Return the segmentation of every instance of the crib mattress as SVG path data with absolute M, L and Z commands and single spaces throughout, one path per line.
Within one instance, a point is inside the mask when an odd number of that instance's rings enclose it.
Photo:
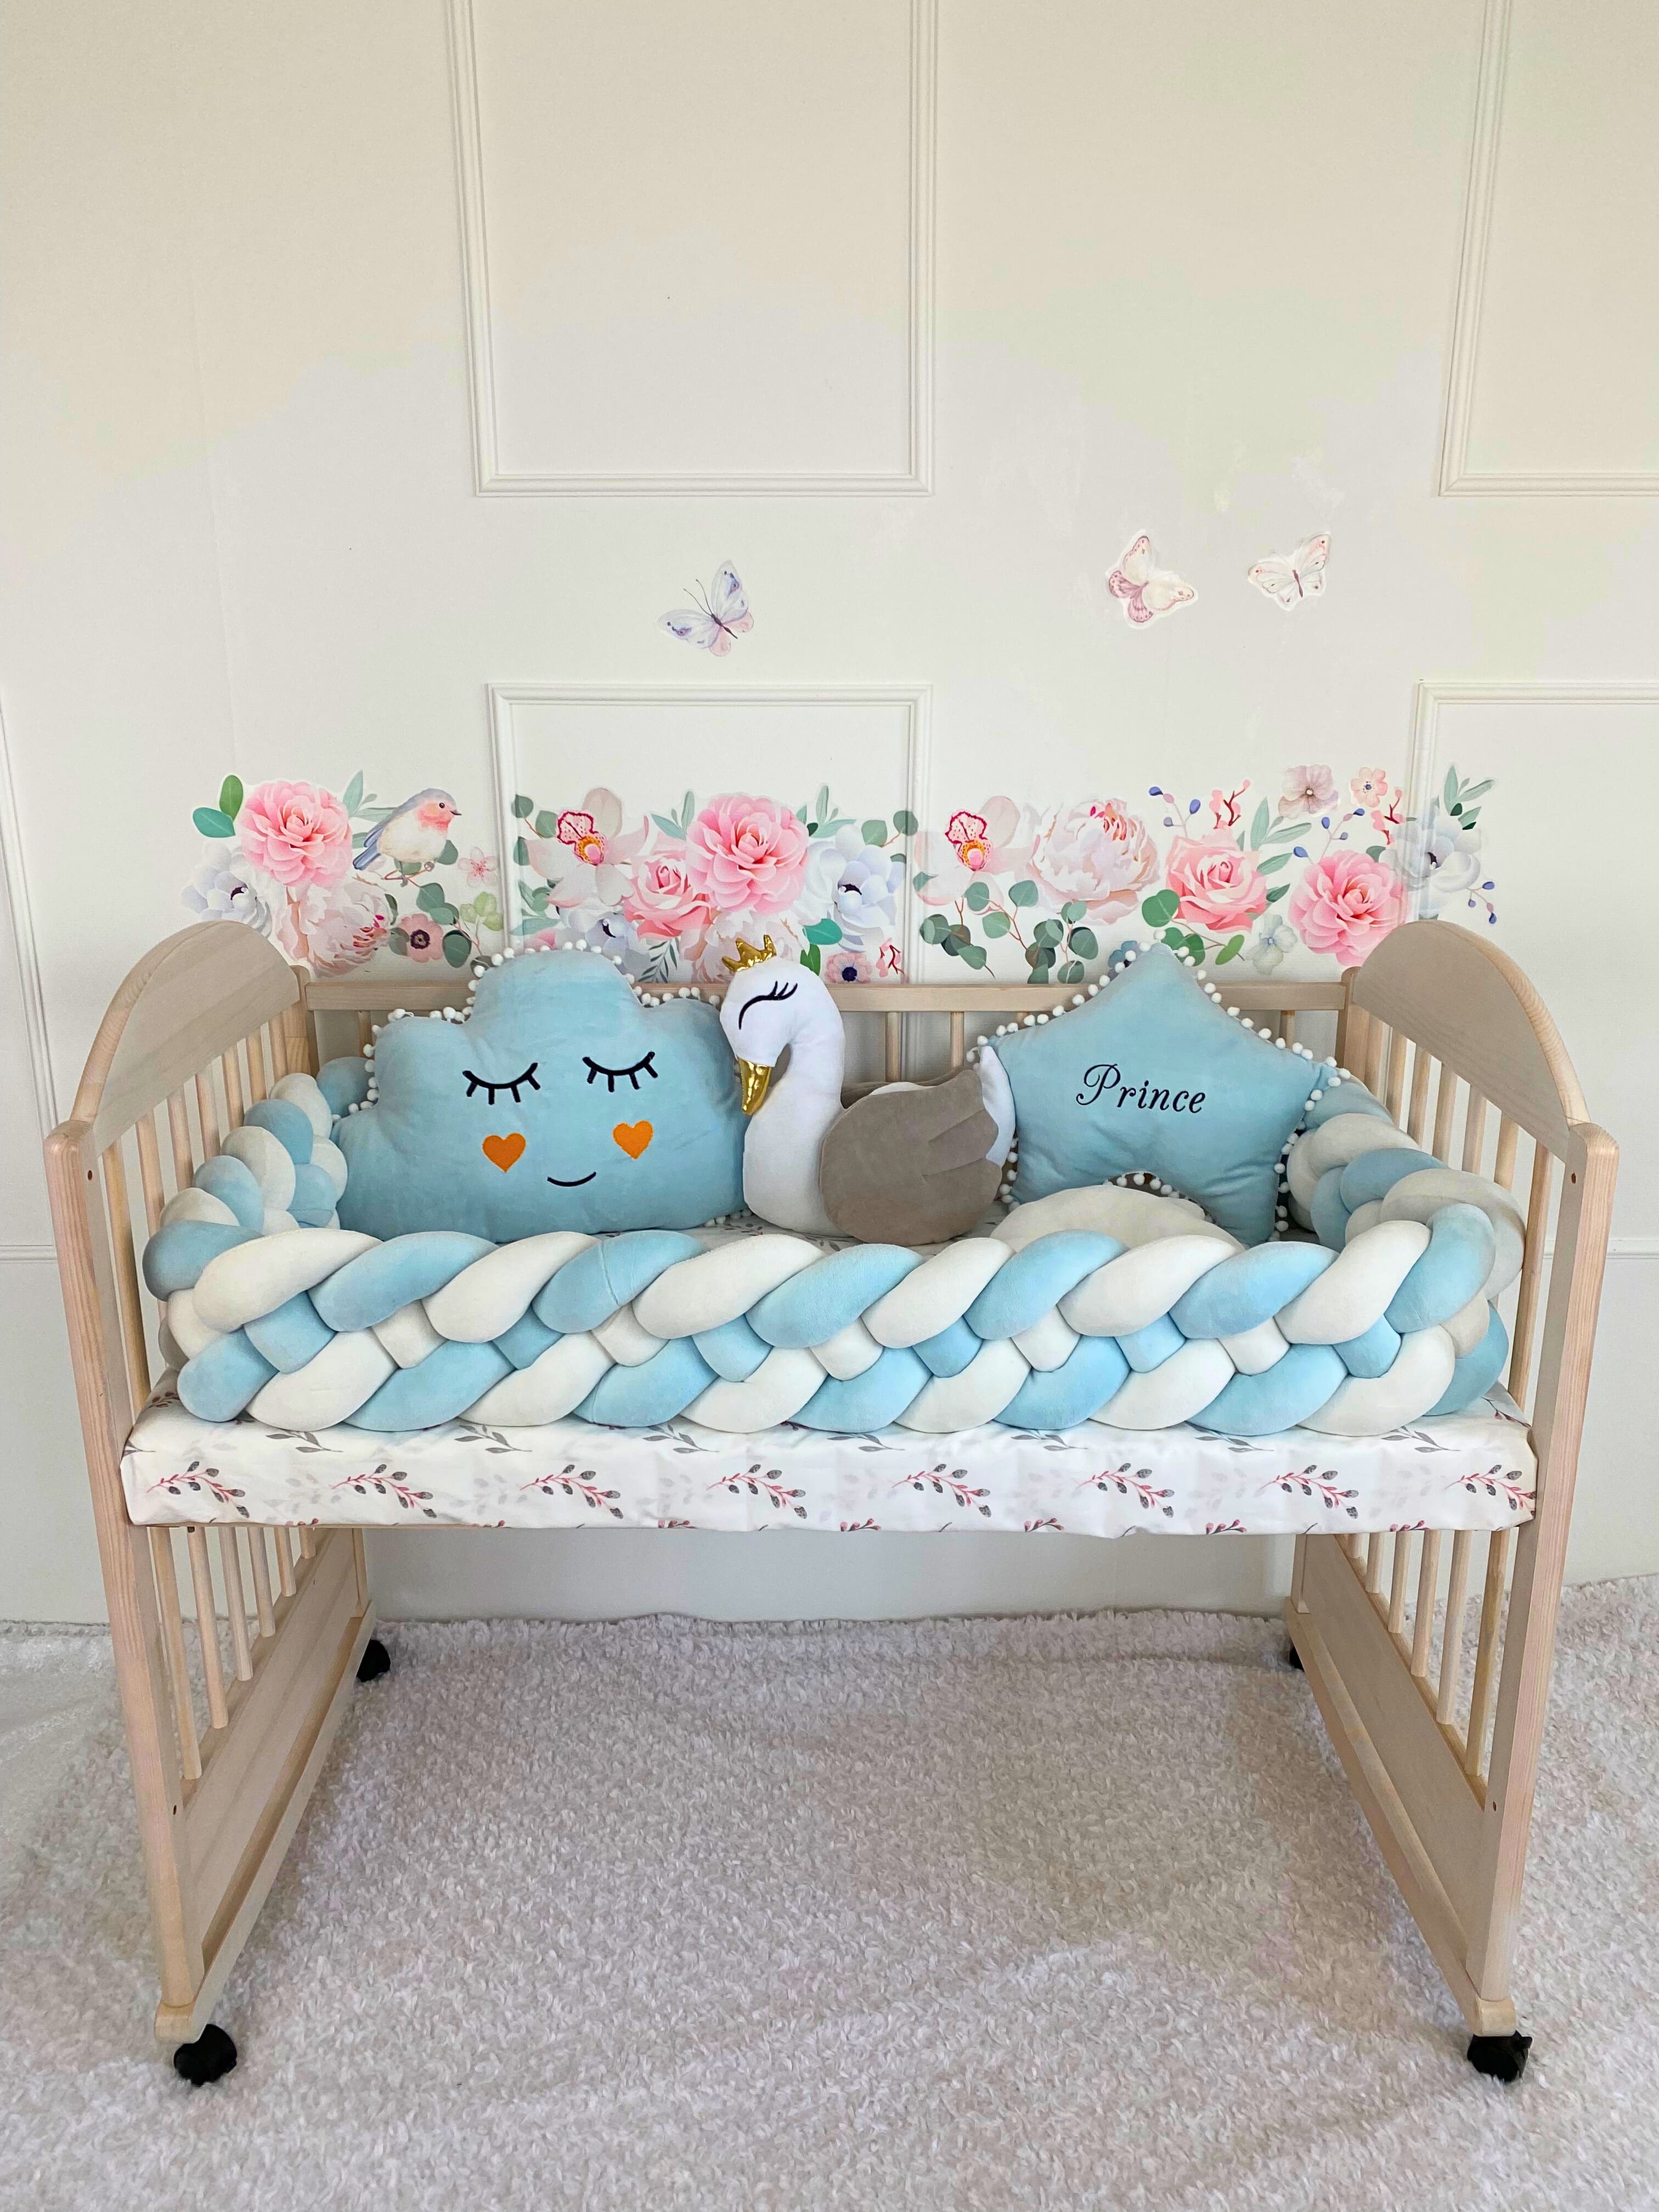
M 711 1431 L 683 1418 L 649 1431 L 606 1429 L 574 1419 L 528 1428 L 492 1428 L 464 1419 L 404 1435 L 376 1435 L 346 1425 L 313 1433 L 278 1430 L 247 1417 L 215 1425 L 190 1415 L 165 1382 L 141 1413 L 122 1455 L 129 1515 L 137 1524 L 234 1522 L 416 1527 L 447 1526 L 688 1528 L 738 1532 L 786 1526 L 840 1532 L 961 1529 L 1091 1534 L 1339 1533 L 1409 1528 L 1492 1529 L 1530 1518 L 1535 1468 L 1524 1424 L 1501 1393 L 1475 1410 L 1375 1437 L 1341 1438 L 1297 1429 L 1249 1440 L 1188 1428 L 1127 1431 L 1093 1423 L 1060 1432 L 1026 1431 L 995 1425 L 935 1437 L 894 1427 L 848 1437 L 787 1425 L 742 1436 Z

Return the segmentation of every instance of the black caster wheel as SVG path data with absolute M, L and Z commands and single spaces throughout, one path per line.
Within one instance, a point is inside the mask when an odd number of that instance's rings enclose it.
M 1478 2072 L 1494 2080 L 1508 2083 L 1518 2081 L 1525 2071 L 1532 2040 L 1531 2037 L 1516 2033 L 1504 2036 L 1473 2036 L 1468 2047 L 1467 2058 Z
M 216 2024 L 209 2023 L 197 2039 L 177 2047 L 172 2055 L 174 2069 L 192 2087 L 204 2086 L 220 2079 L 236 2066 L 238 2056 L 236 2046 L 229 2033 Z
M 1291 1643 L 1286 1644 L 1283 1656 L 1285 1663 L 1292 1670 L 1300 1672 L 1304 1671 L 1302 1659 L 1296 1646 Z
M 365 1644 L 357 1669 L 356 1679 L 361 1683 L 369 1682 L 389 1672 L 391 1666 L 390 1655 L 384 1643 L 377 1638 L 371 1638 Z

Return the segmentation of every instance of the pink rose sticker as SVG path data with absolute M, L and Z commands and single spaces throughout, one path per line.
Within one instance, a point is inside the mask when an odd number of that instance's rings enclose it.
M 342 881 L 351 864 L 351 836 L 349 818 L 341 802 L 331 793 L 304 782 L 269 781 L 247 793 L 236 820 L 237 836 L 245 858 L 273 878 L 290 887 L 331 886 Z
M 686 839 L 685 864 L 688 879 L 717 915 L 743 909 L 762 915 L 781 913 L 791 905 L 801 890 L 810 851 L 805 828 L 787 806 L 768 797 L 725 793 L 712 799 L 694 818 Z
M 1166 884 L 1178 896 L 1178 917 L 1191 926 L 1222 935 L 1246 929 L 1267 906 L 1267 887 L 1252 859 L 1224 834 L 1203 840 L 1176 837 L 1170 846 L 1165 866 Z
M 1342 851 L 1328 854 L 1310 864 L 1287 902 L 1287 918 L 1312 951 L 1334 956 L 1343 969 L 1361 964 L 1402 919 L 1402 886 L 1392 872 L 1362 852 Z
M 690 932 L 701 930 L 711 918 L 706 899 L 690 879 L 684 852 L 678 848 L 666 848 L 633 861 L 629 886 L 622 901 L 622 911 L 642 940 L 662 943 L 676 940 Z

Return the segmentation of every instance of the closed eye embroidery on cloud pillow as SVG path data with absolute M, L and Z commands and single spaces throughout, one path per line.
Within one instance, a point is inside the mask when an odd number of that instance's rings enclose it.
M 374 1049 L 373 1092 L 337 1125 L 349 1173 L 341 1224 L 385 1239 L 417 1230 L 453 1230 L 499 1243 L 560 1229 L 589 1231 L 695 1227 L 740 1207 L 744 1127 L 733 1064 L 714 1008 L 696 999 L 671 998 L 648 1006 L 603 955 L 563 951 L 520 954 L 485 972 L 466 1019 L 392 1018 L 380 1032 Z M 649 1094 L 648 1118 L 617 1119 L 625 1098 L 638 1117 Z
M 1247 1243 L 1264 1243 L 1273 1233 L 1281 1158 L 1329 1069 L 1296 1051 L 1279 1048 L 1230 1017 L 1167 947 L 1142 950 L 1085 1006 L 1041 1026 L 1019 1029 L 994 1044 L 1013 1091 L 1019 1152 L 1012 1195 L 1018 1203 L 1137 1172 L 1148 1173 L 1201 1205 L 1216 1222 Z

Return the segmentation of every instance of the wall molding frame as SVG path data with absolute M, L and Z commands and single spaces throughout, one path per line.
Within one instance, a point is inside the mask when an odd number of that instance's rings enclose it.
M 910 0 L 910 70 L 908 329 L 908 465 L 899 471 L 869 474 L 640 472 L 586 474 L 502 467 L 496 408 L 482 118 L 479 105 L 473 0 L 450 0 L 452 72 L 475 487 L 481 496 L 549 497 L 927 496 L 932 490 L 933 422 L 934 217 L 937 82 L 937 0 Z
M 1419 815 L 1437 795 L 1439 781 L 1440 714 L 1443 708 L 1455 705 L 1659 706 L 1659 679 L 1504 681 L 1480 679 L 1420 678 L 1414 686 L 1412 726 L 1406 781 L 1407 814 Z M 1419 919 L 1419 899 L 1413 896 L 1407 920 Z
M 919 817 L 928 785 L 932 690 L 919 684 L 854 685 L 844 684 L 708 688 L 691 684 L 654 686 L 631 684 L 493 684 L 485 688 L 491 731 L 492 775 L 502 910 L 511 943 L 522 916 L 512 848 L 521 829 L 512 812 L 512 799 L 522 787 L 514 716 L 516 707 L 531 703 L 766 706 L 873 704 L 903 708 L 906 726 L 902 804 Z M 907 869 L 896 909 L 898 935 L 908 949 L 915 942 L 914 870 Z
M 1458 276 L 1442 414 L 1441 441 L 1435 487 L 1439 496 L 1659 496 L 1659 473 L 1652 471 L 1474 471 L 1468 459 L 1481 328 L 1482 308 L 1498 161 L 1513 0 L 1486 0 Z
M 3 712 L 0 710 L 0 864 L 3 867 L 23 1010 L 25 1033 L 37 1114 L 42 1141 L 62 1118 L 58 1101 L 42 979 L 27 871 L 11 754 Z M 17 1252 L 32 1251 L 33 1248 L 3 1248 Z

